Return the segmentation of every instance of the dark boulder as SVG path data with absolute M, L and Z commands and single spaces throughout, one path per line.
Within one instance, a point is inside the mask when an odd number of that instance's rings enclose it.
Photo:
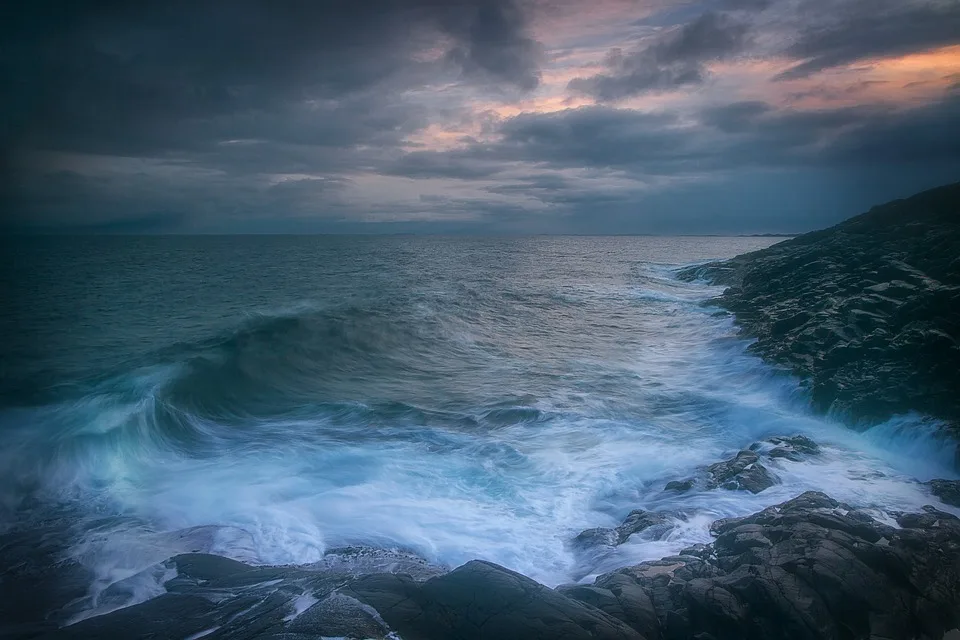
M 604 639 L 643 639 L 641 634 L 619 619 L 599 609 L 544 586 L 522 575 L 485 561 L 472 561 L 443 576 L 420 583 L 399 575 L 376 575 L 359 579 L 341 592 L 375 608 L 391 628 L 406 640 L 454 638 L 543 639 L 565 638 Z

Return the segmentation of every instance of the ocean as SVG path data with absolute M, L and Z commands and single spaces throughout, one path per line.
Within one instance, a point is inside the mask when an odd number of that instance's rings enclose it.
M 802 382 L 752 356 L 729 316 L 707 302 L 723 289 L 676 279 L 678 267 L 763 248 L 777 239 L 701 237 L 525 237 L 521 238 L 277 236 L 8 238 L 2 257 L 5 301 L 0 317 L 0 562 L 11 567 L 10 539 L 50 540 L 55 551 L 32 562 L 82 567 L 83 585 L 74 585 L 69 599 L 49 603 L 69 622 L 159 596 L 165 577 L 157 563 L 184 551 L 204 551 L 258 564 L 311 565 L 332 548 L 357 545 L 408 551 L 446 568 L 481 557 L 554 586 L 710 541 L 709 524 L 718 518 L 745 515 L 813 488 L 865 509 L 911 509 L 938 502 L 921 482 L 935 477 L 956 478 L 952 451 L 936 440 L 935 425 L 920 415 L 901 416 L 861 433 L 811 411 Z M 769 463 L 781 483 L 758 494 L 728 490 L 664 492 L 662 488 L 771 435 L 809 435 L 824 448 L 821 456 Z M 636 507 L 670 512 L 674 526 L 666 533 L 638 534 L 602 558 L 579 558 L 569 541 L 586 528 L 615 526 Z

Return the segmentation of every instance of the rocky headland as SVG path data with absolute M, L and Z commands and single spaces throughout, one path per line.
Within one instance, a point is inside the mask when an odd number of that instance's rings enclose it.
M 732 312 L 743 334 L 756 339 L 750 348 L 759 355 L 790 370 L 809 384 L 811 401 L 817 410 L 836 414 L 855 426 L 868 427 L 900 413 L 915 412 L 942 420 L 955 435 L 960 434 L 960 182 L 879 206 L 833 227 L 800 236 L 733 259 L 686 269 L 680 277 L 690 280 L 699 278 L 728 287 L 714 303 Z

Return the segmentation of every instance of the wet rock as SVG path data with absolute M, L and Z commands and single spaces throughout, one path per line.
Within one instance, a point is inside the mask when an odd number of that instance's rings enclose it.
M 632 534 L 647 532 L 654 538 L 660 537 L 674 527 L 669 518 L 664 514 L 642 510 L 633 510 L 615 530 L 620 544 L 626 542 Z
M 847 417 L 851 424 L 868 426 L 911 411 L 940 418 L 954 435 L 960 434 L 960 318 L 960 261 L 960 182 L 882 205 L 828 229 L 810 233 L 728 261 L 689 269 L 681 275 L 688 279 L 702 278 L 730 287 L 715 302 L 733 314 L 742 332 L 756 339 L 749 349 L 769 360 L 787 367 L 807 382 L 815 409 Z M 788 450 L 777 454 L 792 457 Z
M 695 483 L 693 479 L 687 479 L 679 481 L 671 481 L 666 484 L 663 491 L 673 491 L 679 493 L 684 493 L 691 490 L 694 487 Z
M 639 509 L 631 512 L 617 528 L 592 528 L 583 531 L 573 539 L 572 545 L 575 550 L 587 550 L 595 548 L 612 548 L 626 542 L 631 535 L 647 531 L 655 538 L 661 536 L 671 529 L 673 525 L 669 517 L 661 513 Z
M 336 571 L 287 567 L 256 567 L 218 556 L 206 554 L 183 554 L 162 563 L 175 577 L 163 584 L 168 593 L 139 604 L 77 622 L 48 636 L 52 638 L 188 638 L 206 634 L 213 638 L 229 638 L 233 640 L 291 637 L 387 638 L 392 632 L 376 611 L 367 605 L 339 592 L 345 586 L 357 578 L 353 565 L 342 566 Z M 374 553 L 376 557 L 389 556 L 392 552 L 385 550 L 383 555 Z M 413 584 L 421 583 L 409 576 L 405 576 Z
M 932 493 L 945 503 L 950 505 L 960 507 L 960 481 L 956 480 L 950 480 L 936 479 L 926 483 L 930 488 Z
M 420 581 L 444 574 L 448 569 L 432 563 L 409 551 L 361 546 L 349 546 L 328 549 L 321 560 L 308 566 L 311 571 L 359 576 L 375 573 L 400 573 L 408 575 Z
M 616 530 L 609 528 L 592 528 L 583 531 L 574 538 L 573 545 L 575 549 L 586 549 L 596 547 L 612 547 L 620 544 L 619 536 Z
M 742 450 L 732 459 L 710 465 L 707 469 L 710 476 L 709 487 L 713 488 L 720 487 L 733 490 L 746 490 L 752 493 L 758 493 L 778 483 L 778 479 L 759 462 L 759 457 L 755 452 L 748 450 Z
M 704 559 L 712 553 L 712 548 L 705 544 L 699 543 L 687 547 L 680 551 L 680 556 L 686 556 L 695 557 L 700 559 Z
M 522 575 L 485 561 L 472 561 L 443 576 L 419 583 L 398 575 L 367 576 L 356 581 L 342 592 L 375 608 L 390 627 L 406 640 L 454 638 L 550 639 L 557 638 L 643 639 L 642 635 L 623 621 L 599 609 L 544 586 Z
M 767 454 L 770 458 L 785 458 L 797 462 L 802 460 L 807 456 L 813 456 L 821 454 L 819 445 L 808 437 L 801 435 L 795 435 L 789 437 L 779 436 L 767 439 L 768 443 L 775 445 Z
M 332 638 L 359 638 L 380 640 L 389 637 L 392 631 L 376 610 L 372 607 L 342 593 L 335 592 L 301 612 L 294 611 L 285 628 L 285 632 Z
M 792 500 L 746 517 L 717 521 L 712 528 L 718 538 L 706 551 L 625 568 L 598 578 L 591 587 L 565 591 L 572 597 L 596 602 L 611 614 L 652 636 L 652 623 L 626 614 L 633 602 L 641 611 L 653 610 L 658 634 L 666 640 L 701 637 L 721 639 L 920 638 L 939 639 L 960 622 L 960 520 L 930 507 L 918 514 L 902 514 L 898 519 L 901 529 L 888 526 L 821 493 L 808 492 Z M 620 595 L 611 600 L 615 584 Z
M 357 577 L 347 572 L 325 573 L 286 567 L 254 567 L 223 558 L 201 554 L 180 555 L 167 562 L 178 575 L 166 584 L 169 593 L 137 605 L 80 622 L 45 636 L 52 638 L 145 638 L 196 637 L 287 640 L 328 637 L 422 640 L 453 638 L 564 638 L 677 640 L 691 638 L 723 640 L 901 638 L 938 640 L 960 623 L 960 518 L 928 506 L 920 512 L 896 514 L 898 529 L 818 492 L 811 492 L 745 517 L 719 520 L 711 526 L 715 542 L 686 548 L 679 555 L 627 567 L 600 576 L 591 584 L 564 585 L 554 590 L 490 562 L 473 561 L 441 576 L 419 581 L 406 574 L 381 573 Z M 658 527 L 663 515 L 637 510 L 624 521 L 625 527 Z

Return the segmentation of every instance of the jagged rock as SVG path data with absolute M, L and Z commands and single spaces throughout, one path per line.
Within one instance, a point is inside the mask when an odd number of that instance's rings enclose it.
M 807 234 L 724 262 L 690 268 L 680 275 L 688 279 L 704 278 L 729 287 L 715 302 L 733 313 L 742 332 L 757 339 L 749 348 L 767 359 L 786 366 L 807 381 L 815 408 L 847 416 L 852 424 L 870 425 L 910 411 L 934 416 L 952 425 L 953 434 L 960 434 L 960 275 L 960 182 L 882 205 L 831 228 Z
M 956 480 L 950 480 L 936 479 L 926 483 L 931 489 L 932 493 L 945 503 L 950 505 L 960 507 L 960 481 Z
M 569 588 L 564 593 L 597 605 L 652 637 L 650 620 L 628 615 L 632 605 L 642 611 L 653 610 L 662 639 L 699 638 L 731 639 L 912 638 L 937 640 L 960 623 L 960 519 L 929 507 L 921 513 L 900 515 L 900 530 L 883 524 L 820 493 L 810 492 L 751 516 L 717 521 L 712 528 L 718 538 L 699 559 L 686 555 L 622 569 L 598 578 L 590 590 Z M 619 596 L 610 600 L 611 585 L 617 585 Z
M 778 479 L 765 468 L 759 461 L 759 457 L 755 452 L 748 450 L 742 450 L 732 459 L 710 465 L 707 469 L 710 476 L 709 487 L 714 488 L 719 487 L 736 490 L 746 490 L 752 493 L 758 493 L 778 483 Z

